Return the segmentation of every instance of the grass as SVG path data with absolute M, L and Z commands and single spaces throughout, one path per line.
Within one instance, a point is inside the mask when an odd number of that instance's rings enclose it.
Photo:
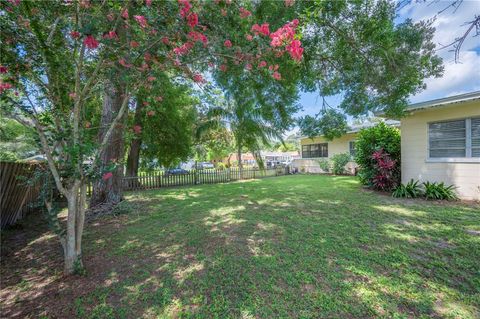
M 59 296 L 71 290 L 75 293 L 67 308 L 55 309 L 56 315 L 70 312 L 80 318 L 393 318 L 478 318 L 480 314 L 480 206 L 472 204 L 427 202 L 423 200 L 401 200 L 361 190 L 357 181 L 350 177 L 312 176 L 288 176 L 252 181 L 131 193 L 118 209 L 118 217 L 99 220 L 88 226 L 84 241 L 87 275 L 70 282 Z M 24 281 L 20 281 L 21 287 L 31 287 Z M 87 287 L 78 292 L 78 284 Z

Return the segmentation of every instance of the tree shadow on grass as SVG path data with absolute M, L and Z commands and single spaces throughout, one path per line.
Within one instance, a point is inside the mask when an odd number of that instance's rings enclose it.
M 427 204 L 405 206 L 400 203 L 387 201 L 377 195 L 358 191 L 358 184 L 349 177 L 309 177 L 288 177 L 268 180 L 143 192 L 128 195 L 129 212 L 116 217 L 100 219 L 88 226 L 85 239 L 85 263 L 88 270 L 88 276 L 51 280 L 52 268 L 42 274 L 46 284 L 29 292 L 7 289 L 9 294 L 20 296 L 18 302 L 12 303 L 10 298 L 3 308 L 2 315 L 16 317 L 44 313 L 58 317 L 101 317 L 105 318 L 170 317 L 222 318 L 323 317 L 375 318 L 382 317 L 447 317 L 457 313 L 466 318 L 475 316 L 474 294 L 479 292 L 472 266 L 479 255 L 474 246 L 479 243 L 460 230 L 478 225 L 479 217 L 468 207 L 459 206 L 452 211 Z M 42 254 L 45 245 L 39 245 L 36 249 L 20 253 L 17 258 Z M 29 269 L 19 267 L 19 277 L 11 280 L 8 287 L 18 286 L 20 277 L 24 278 Z M 55 261 L 61 269 L 61 256 L 55 256 Z M 443 240 L 453 246 L 444 246 Z

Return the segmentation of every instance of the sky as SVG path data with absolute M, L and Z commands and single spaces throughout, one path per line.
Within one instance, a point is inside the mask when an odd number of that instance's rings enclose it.
M 448 49 L 438 50 L 437 54 L 442 57 L 445 69 L 443 77 L 426 79 L 427 89 L 409 98 L 411 103 L 419 102 L 480 90 L 480 36 L 473 37 L 473 30 L 461 48 L 460 61 L 455 64 L 454 53 Z M 455 11 L 451 8 L 442 13 L 437 13 L 453 2 L 442 0 L 436 1 L 418 2 L 414 1 L 400 10 L 397 20 L 402 21 L 410 17 L 413 21 L 427 20 L 437 16 L 433 24 L 436 29 L 433 41 L 437 44 L 437 48 L 452 42 L 457 37 L 463 34 L 466 29 L 465 22 L 473 20 L 475 14 L 480 15 L 480 0 L 464 0 L 460 7 Z M 322 106 L 322 98 L 316 93 L 302 93 L 299 102 L 304 109 L 295 116 L 316 115 Z M 341 96 L 327 97 L 328 104 L 334 107 L 340 104 Z

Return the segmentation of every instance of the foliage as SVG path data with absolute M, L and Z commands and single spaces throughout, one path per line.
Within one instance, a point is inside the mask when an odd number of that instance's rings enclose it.
M 458 198 L 455 192 L 455 186 L 451 185 L 445 185 L 444 182 L 436 183 L 438 182 L 428 182 L 428 181 L 423 183 L 425 197 L 426 199 L 441 200 L 457 200 Z
M 419 180 L 416 181 L 412 179 L 406 184 L 401 184 L 396 187 L 392 193 L 393 198 L 394 197 L 401 198 L 415 198 L 419 197 L 423 195 L 423 192 L 419 184 Z
M 339 175 L 346 174 L 345 167 L 352 159 L 351 155 L 348 153 L 337 153 L 339 154 L 334 154 L 331 159 L 333 164 L 332 166 L 332 170 L 333 174 Z
M 220 170 L 223 170 L 227 168 L 226 164 L 223 163 L 223 162 L 219 162 L 216 164 L 216 168 Z
M 30 127 L 25 127 L 17 121 L 13 119 L 5 118 L 0 115 L 0 160 L 4 160 L 13 161 L 26 158 L 40 153 L 34 130 Z
M 332 140 L 339 137 L 343 135 L 347 132 L 348 128 L 346 120 L 346 116 L 338 111 L 333 109 L 329 109 L 321 111 L 321 113 L 314 117 L 308 115 L 298 120 L 298 124 L 303 135 L 312 138 L 316 136 L 322 135 L 328 140 Z
M 316 160 L 318 162 L 319 166 L 323 171 L 327 173 L 330 172 L 332 166 L 330 160 L 323 158 L 321 158 Z
M 375 162 L 373 167 L 375 175 L 372 180 L 373 187 L 378 190 L 389 191 L 397 186 L 399 177 L 396 174 L 397 165 L 396 161 L 391 159 L 390 155 L 383 150 L 384 149 L 379 149 L 372 154 L 372 158 Z
M 390 188 L 399 183 L 400 179 L 400 159 L 401 155 L 400 144 L 400 132 L 397 128 L 389 126 L 382 122 L 372 127 L 363 129 L 359 132 L 356 144 L 355 162 L 359 165 L 359 176 L 361 181 L 364 185 L 373 186 L 374 180 L 378 173 L 378 161 L 374 158 L 372 156 L 376 151 L 381 150 L 388 155 L 391 160 L 395 162 L 394 166 L 391 170 L 391 181 L 388 183 Z
M 412 22 L 409 18 L 402 22 L 397 21 L 396 3 L 392 1 L 358 1 L 338 0 L 333 3 L 329 1 L 316 1 L 314 6 L 307 1 L 298 1 L 298 6 L 304 6 L 304 22 L 308 27 L 308 32 L 303 32 L 302 43 L 305 48 L 305 67 L 302 73 L 302 82 L 309 91 L 319 90 L 322 97 L 342 94 L 342 101 L 338 108 L 352 116 L 365 115 L 369 112 L 383 110 L 388 116 L 401 115 L 408 103 L 408 97 L 426 88 L 425 79 L 429 77 L 440 77 L 443 72 L 442 60 L 436 53 L 435 43 L 432 41 L 434 33 L 433 21 Z

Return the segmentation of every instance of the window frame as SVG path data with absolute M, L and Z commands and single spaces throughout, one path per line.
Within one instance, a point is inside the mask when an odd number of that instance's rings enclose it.
M 324 142 L 326 143 L 316 143 L 306 144 L 302 145 L 302 159 L 309 159 L 324 158 L 328 158 L 328 142 Z M 318 152 L 319 155 L 325 155 L 324 149 L 323 147 L 327 148 L 326 149 L 326 156 L 324 156 L 312 157 L 312 154 L 311 147 L 313 145 L 317 146 L 317 150 L 314 152 Z M 304 153 L 307 152 L 308 152 L 309 157 L 304 157 Z M 303 149 L 304 147 L 308 147 L 308 151 L 304 151 Z
M 350 156 L 352 156 L 353 159 L 355 156 L 356 151 L 355 146 L 355 145 L 357 141 L 358 140 L 350 140 L 348 143 L 349 148 L 349 152 Z M 354 143 L 354 147 L 353 148 L 354 154 L 352 154 L 352 149 L 351 144 Z
M 476 119 L 480 118 L 479 116 L 475 115 L 467 117 L 450 119 L 446 120 L 439 120 L 427 122 L 426 128 L 427 133 L 426 162 L 441 163 L 441 162 L 452 163 L 480 163 L 480 157 L 472 157 L 472 119 Z M 457 121 L 461 120 L 465 121 L 465 157 L 430 157 L 430 141 L 431 143 L 430 134 L 430 125 L 432 124 L 450 122 Z

